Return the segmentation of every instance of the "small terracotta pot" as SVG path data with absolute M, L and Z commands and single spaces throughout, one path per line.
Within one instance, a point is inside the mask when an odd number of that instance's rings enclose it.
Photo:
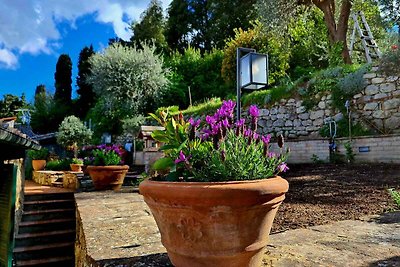
M 32 160 L 32 166 L 34 171 L 37 171 L 44 170 L 46 165 L 46 160 Z
M 267 179 L 248 181 L 207 183 L 191 182 L 163 182 L 148 180 L 143 181 L 140 185 L 140 191 L 151 210 L 160 231 L 162 244 L 166 247 L 168 254 L 173 265 L 179 267 L 221 266 L 240 267 L 249 266 L 260 267 L 264 251 L 275 215 L 288 190 L 288 182 L 280 177 Z
M 76 172 L 82 172 L 82 168 L 83 164 L 70 164 L 71 171 Z
M 105 190 L 112 189 L 116 191 L 120 190 L 122 186 L 126 173 L 128 172 L 129 166 L 127 165 L 119 166 L 121 165 L 114 165 L 112 166 L 87 166 L 87 170 L 93 182 L 94 186 L 96 190 Z

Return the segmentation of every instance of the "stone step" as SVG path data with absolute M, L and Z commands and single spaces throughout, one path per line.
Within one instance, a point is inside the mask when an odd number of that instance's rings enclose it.
M 44 244 L 60 242 L 75 242 L 75 229 L 68 229 L 66 230 L 59 230 L 42 232 L 34 233 L 30 233 L 18 234 L 15 239 L 15 247 L 32 246 L 39 244 Z
M 24 210 L 27 211 L 38 210 L 59 209 L 64 209 L 73 208 L 75 207 L 75 203 L 74 199 L 52 199 L 50 200 L 40 200 L 28 201 L 24 201 Z
M 26 193 L 24 197 L 24 201 L 33 201 L 44 200 L 67 199 L 73 199 L 74 197 L 73 193 L 71 192 L 64 192 L 60 193 L 56 193 L 44 194 L 30 193 Z
M 68 209 L 58 209 L 38 210 L 24 211 L 22 218 L 22 221 L 30 221 L 47 220 L 54 219 L 71 218 L 75 218 L 75 210 L 74 208 L 70 208 Z
M 31 266 L 34 267 L 51 267 L 55 266 L 60 267 L 70 267 L 74 266 L 74 257 L 69 256 L 65 256 L 63 257 L 50 257 L 41 259 L 29 260 L 22 260 L 16 261 L 16 266 L 27 267 Z
M 60 242 L 58 243 L 51 243 L 32 246 L 26 246 L 14 248 L 14 257 L 17 261 L 22 260 L 36 260 L 45 259 L 51 255 L 51 257 L 64 257 L 68 256 L 73 255 L 74 251 L 74 242 Z
M 19 228 L 19 232 L 20 234 L 29 233 L 35 233 L 51 231 L 75 229 L 75 226 L 76 222 L 75 218 L 66 218 L 62 219 L 52 219 L 48 220 L 32 221 L 24 221 L 20 223 Z

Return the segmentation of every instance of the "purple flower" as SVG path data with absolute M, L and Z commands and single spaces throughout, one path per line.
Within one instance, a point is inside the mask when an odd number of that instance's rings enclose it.
M 240 119 L 240 120 L 236 122 L 236 126 L 239 127 L 243 126 L 245 122 L 245 119 Z
M 230 126 L 229 120 L 226 118 L 222 121 L 222 125 L 226 128 L 229 128 Z
M 211 134 L 214 135 L 218 135 L 220 131 L 220 127 L 221 127 L 220 123 L 212 125 L 212 129 Z
M 216 119 L 212 116 L 207 115 L 206 118 L 206 122 L 210 125 L 212 125 L 216 123 Z
M 193 128 L 195 128 L 199 126 L 201 121 L 200 119 L 199 119 L 195 121 L 192 117 L 191 119 L 190 117 L 189 122 Z
M 249 112 L 252 117 L 258 117 L 259 115 L 259 111 L 256 105 L 251 105 L 249 109 Z
M 174 164 L 177 164 L 181 162 L 187 162 L 190 157 L 191 156 L 186 156 L 183 152 L 182 150 L 181 150 L 178 157 L 174 162 L 176 163 Z
M 249 137 L 253 134 L 252 133 L 251 129 L 248 129 L 244 130 L 244 135 L 245 137 Z
M 289 171 L 289 169 L 286 163 L 285 162 L 281 163 L 279 166 L 278 164 L 277 171 L 280 172 L 286 172 L 288 169 Z
M 267 156 L 269 157 L 267 158 L 272 158 L 276 157 L 276 154 L 273 152 L 269 152 Z
M 268 145 L 270 141 L 271 137 L 271 135 L 269 134 L 265 136 L 263 136 L 261 137 L 262 141 L 263 141 L 264 145 Z
M 258 140 L 259 138 L 259 134 L 255 132 L 253 134 L 253 138 L 254 140 Z

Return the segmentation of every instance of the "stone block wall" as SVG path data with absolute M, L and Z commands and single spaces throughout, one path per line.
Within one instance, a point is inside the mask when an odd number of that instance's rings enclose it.
M 355 95 L 351 101 L 351 107 L 353 123 L 360 123 L 379 134 L 400 133 L 400 78 L 393 76 L 387 77 L 378 73 L 375 66 L 372 71 L 364 75 L 366 86 L 360 93 Z M 331 95 L 327 94 L 319 97 L 320 101 L 312 110 L 306 110 L 301 99 L 283 99 L 276 103 L 270 108 L 260 110 L 260 118 L 258 122 L 259 132 L 265 134 L 269 133 L 278 135 L 283 134 L 286 138 L 293 139 L 314 139 L 320 137 L 319 131 L 324 124 L 331 120 L 337 121 L 343 118 L 343 114 L 333 108 Z
M 351 139 L 352 148 L 355 155 L 355 162 L 362 163 L 368 162 L 375 163 L 400 163 L 400 135 L 396 134 L 395 135 L 359 137 Z M 329 161 L 329 142 L 325 139 L 316 139 L 314 140 L 294 140 L 285 142 L 285 146 L 290 148 L 291 151 L 288 159 L 288 163 L 296 164 L 299 163 L 313 163 L 312 159 L 313 155 L 317 156 L 320 160 L 327 162 Z M 345 151 L 344 144 L 349 141 L 348 138 L 340 138 L 336 140 L 338 152 L 340 154 L 345 155 Z M 276 144 L 272 144 L 271 151 L 279 153 L 279 149 Z
M 52 186 L 55 181 L 60 178 L 62 179 L 63 184 L 63 188 L 74 189 L 74 190 L 79 188 L 79 185 L 77 175 L 80 172 L 62 171 L 33 171 L 33 173 L 32 180 L 37 183 L 41 185 L 43 185 Z

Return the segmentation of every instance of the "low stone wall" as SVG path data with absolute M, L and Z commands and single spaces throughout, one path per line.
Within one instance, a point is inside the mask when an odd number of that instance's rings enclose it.
M 384 136 L 370 136 L 353 138 L 351 142 L 353 151 L 355 155 L 355 162 L 391 163 L 400 163 L 400 135 L 388 135 Z M 318 159 L 327 162 L 329 161 L 329 141 L 326 139 L 317 139 L 315 140 L 303 140 L 289 141 L 285 142 L 285 146 L 290 148 L 291 151 L 288 159 L 288 163 L 313 163 L 312 158 L 314 154 Z M 339 138 L 335 140 L 339 154 L 345 155 L 346 151 L 343 145 L 350 140 L 347 138 Z M 271 151 L 278 153 L 279 149 L 276 144 L 272 144 Z
M 64 188 L 73 189 L 75 190 L 79 188 L 79 182 L 78 184 L 77 174 L 81 172 L 59 171 L 33 171 L 33 173 L 32 180 L 37 183 L 41 185 L 43 185 L 52 186 L 54 182 L 58 179 L 62 179 L 63 186 Z
M 306 110 L 302 100 L 293 98 L 289 99 L 282 99 L 267 109 L 260 109 L 260 118 L 258 122 L 259 132 L 263 134 L 269 133 L 278 135 L 282 134 L 286 137 L 292 139 L 311 139 L 320 137 L 319 131 L 327 121 L 333 120 L 337 121 L 341 119 L 344 115 L 334 108 L 332 102 L 332 95 L 328 93 L 324 95 L 320 93 L 316 97 L 318 101 L 317 105 L 311 110 Z M 351 103 L 352 117 L 354 123 L 358 122 L 371 129 L 379 134 L 400 133 L 400 79 L 396 76 L 387 77 L 378 73 L 375 66 L 372 71 L 363 76 L 366 86 L 359 94 L 354 95 L 353 99 L 349 99 Z

